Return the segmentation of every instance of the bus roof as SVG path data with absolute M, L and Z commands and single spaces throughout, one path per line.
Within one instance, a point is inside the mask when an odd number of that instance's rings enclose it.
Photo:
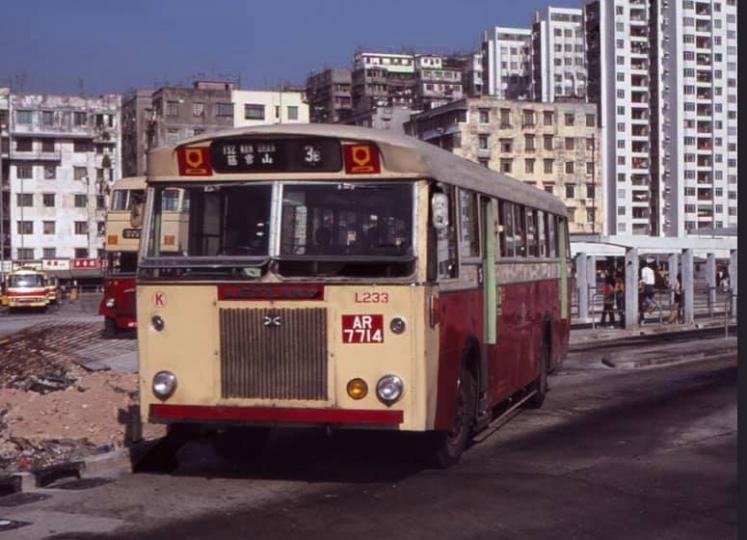
M 153 175 L 165 180 L 177 177 L 175 151 L 185 146 L 203 146 L 211 141 L 240 136 L 276 136 L 329 137 L 347 141 L 369 141 L 377 144 L 388 172 L 405 174 L 411 176 L 431 178 L 485 194 L 566 216 L 566 205 L 557 197 L 507 175 L 491 170 L 481 165 L 413 137 L 370 128 L 332 124 L 278 124 L 262 126 L 238 128 L 203 134 L 184 140 L 176 145 L 157 148 L 150 151 L 149 162 L 157 164 Z M 172 165 L 166 167 L 166 162 Z
M 114 182 L 111 190 L 124 190 L 122 189 L 131 190 L 144 190 L 146 187 L 146 176 L 134 176 L 120 179 Z

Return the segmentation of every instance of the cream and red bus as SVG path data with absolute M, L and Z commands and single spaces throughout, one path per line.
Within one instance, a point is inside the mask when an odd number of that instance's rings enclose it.
M 547 374 L 560 366 L 566 354 L 569 334 L 569 245 L 564 204 L 554 196 L 416 139 L 364 128 L 324 125 L 294 125 L 236 129 L 194 138 L 149 152 L 147 203 L 138 271 L 137 298 L 141 410 L 141 421 L 168 424 L 172 450 L 197 426 L 221 437 L 242 432 L 250 440 L 263 441 L 270 427 L 298 425 L 422 432 L 437 466 L 455 464 L 474 435 L 511 404 L 541 405 L 547 389 Z M 183 189 L 186 218 L 176 251 L 164 252 L 165 203 L 169 189 Z
M 123 330 L 129 330 L 137 327 L 135 295 L 136 282 L 135 280 L 144 209 L 146 181 L 144 177 L 128 177 L 116 181 L 113 186 L 106 218 L 106 240 L 105 244 L 106 260 L 104 268 L 104 293 L 99 308 L 99 315 L 103 316 L 105 321 L 104 334 L 109 337 L 113 337 Z M 165 192 L 163 196 L 163 211 L 166 243 L 161 249 L 165 253 L 175 245 L 179 230 L 186 225 L 180 210 L 182 194 L 181 190 L 173 189 Z
M 34 268 L 20 267 L 15 269 L 6 275 L 5 294 L 7 305 L 11 310 L 22 308 L 35 308 L 45 310 L 50 303 L 47 275 L 43 272 Z
M 99 315 L 104 317 L 104 332 L 107 337 L 113 337 L 122 330 L 136 328 L 135 278 L 145 199 L 145 177 L 130 177 L 118 180 L 114 183 L 110 197 L 110 204 L 106 216 L 104 282 L 104 292 L 99 308 Z

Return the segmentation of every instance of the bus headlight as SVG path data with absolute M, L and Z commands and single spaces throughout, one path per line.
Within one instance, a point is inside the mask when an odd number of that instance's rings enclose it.
M 399 400 L 402 395 L 403 389 L 403 382 L 397 375 L 386 375 L 379 379 L 377 386 L 377 395 L 380 400 L 387 405 L 390 405 Z
M 115 306 L 115 299 L 113 298 L 108 298 L 105 303 L 105 307 L 108 309 L 113 309 Z
M 174 392 L 177 386 L 177 380 L 175 375 L 169 371 L 160 371 L 153 377 L 152 389 L 155 396 L 159 399 L 164 400 L 169 398 Z
M 390 323 L 390 327 L 391 331 L 395 334 L 401 334 L 406 330 L 406 324 L 403 318 L 398 317 L 394 317 Z

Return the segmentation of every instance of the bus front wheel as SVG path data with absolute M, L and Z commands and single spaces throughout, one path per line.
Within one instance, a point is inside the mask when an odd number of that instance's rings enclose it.
M 452 429 L 448 431 L 439 431 L 432 433 L 431 460 L 433 465 L 439 468 L 448 468 L 457 463 L 471 441 L 474 426 L 477 394 L 475 377 L 464 364 L 461 365 L 457 385 L 455 413 Z
M 106 317 L 104 321 L 104 327 L 103 336 L 108 339 L 115 338 L 118 333 L 118 328 L 115 319 L 110 317 Z
M 538 375 L 530 389 L 536 393 L 526 402 L 527 407 L 536 409 L 541 408 L 545 399 L 548 389 L 548 380 L 549 350 L 547 345 L 543 339 L 541 346 L 539 362 Z

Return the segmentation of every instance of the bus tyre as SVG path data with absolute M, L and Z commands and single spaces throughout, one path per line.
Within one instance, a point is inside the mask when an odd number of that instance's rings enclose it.
M 212 444 L 213 448 L 218 455 L 225 460 L 231 463 L 240 463 L 249 459 L 257 458 L 262 454 L 271 434 L 271 429 L 268 427 L 227 427 L 215 433 L 212 439 Z
M 432 433 L 431 463 L 436 467 L 444 469 L 452 466 L 458 462 L 461 456 L 470 443 L 474 426 L 477 394 L 475 377 L 463 363 L 460 368 L 459 377 L 457 383 L 455 414 L 453 425 L 451 431 L 439 431 Z
M 179 467 L 178 454 L 182 447 L 201 434 L 201 425 L 178 423 L 168 425 L 166 435 L 162 438 L 139 459 L 135 466 L 135 472 L 148 472 L 152 471 L 163 472 L 172 472 Z
M 544 401 L 548 390 L 548 380 L 549 350 L 543 339 L 540 349 L 539 372 L 537 377 L 530 387 L 535 393 L 525 404 L 529 408 L 538 409 L 542 407 Z
M 103 337 L 109 339 L 117 337 L 118 330 L 117 325 L 115 319 L 110 317 L 106 317 L 104 322 L 104 326 Z

